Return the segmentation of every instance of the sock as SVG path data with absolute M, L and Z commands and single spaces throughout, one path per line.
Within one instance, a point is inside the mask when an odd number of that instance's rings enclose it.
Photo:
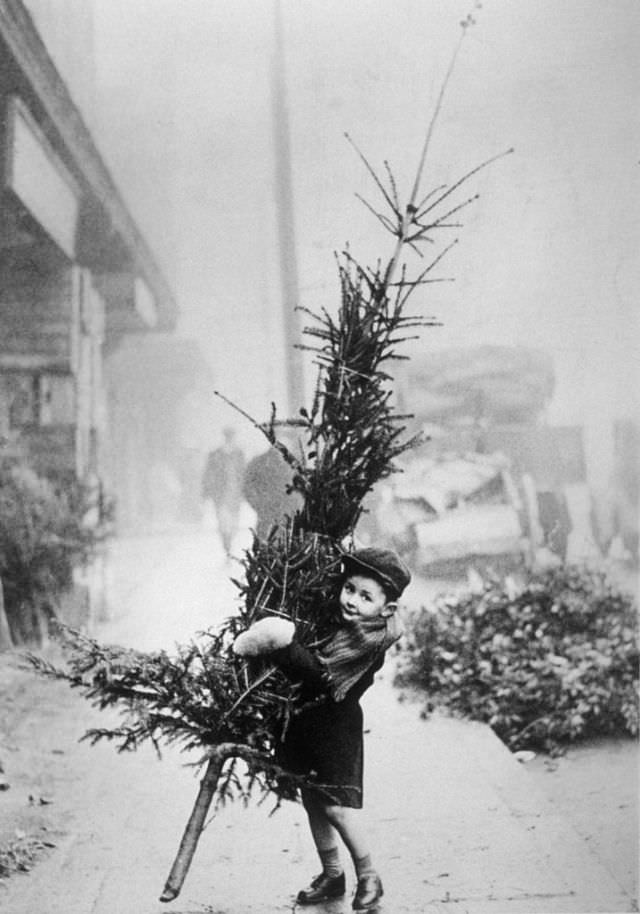
M 324 874 L 331 878 L 339 877 L 344 871 L 340 861 L 339 851 L 337 846 L 324 850 L 317 850 L 322 864 Z
M 357 877 L 359 878 L 368 873 L 374 872 L 370 854 L 365 855 L 365 856 L 354 859 L 354 863 Z

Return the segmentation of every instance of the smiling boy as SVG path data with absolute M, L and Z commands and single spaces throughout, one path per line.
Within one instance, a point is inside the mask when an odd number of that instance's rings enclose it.
M 296 642 L 292 626 L 290 643 L 271 652 L 272 658 L 292 680 L 301 683 L 298 711 L 293 714 L 283 742 L 277 749 L 278 761 L 290 772 L 310 778 L 301 793 L 311 832 L 322 866 L 322 872 L 297 894 L 298 905 L 309 905 L 340 897 L 346 893 L 346 880 L 339 853 L 339 838 L 344 843 L 353 861 L 357 880 L 353 909 L 360 912 L 375 910 L 383 894 L 382 882 L 372 862 L 362 819 L 363 793 L 363 715 L 359 700 L 373 682 L 375 674 L 383 665 L 386 651 L 402 634 L 395 614 L 398 599 L 411 580 L 410 571 L 393 551 L 370 546 L 343 556 L 343 578 L 338 600 L 340 623 L 334 633 L 313 652 Z

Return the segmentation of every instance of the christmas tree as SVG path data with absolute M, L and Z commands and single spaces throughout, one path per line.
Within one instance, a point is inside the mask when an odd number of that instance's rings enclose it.
M 161 899 L 168 902 L 179 894 L 212 801 L 259 796 L 292 797 L 299 779 L 282 770 L 274 760 L 274 748 L 282 738 L 294 708 L 298 689 L 266 658 L 241 659 L 232 650 L 234 639 L 262 616 L 280 616 L 295 622 L 297 639 L 309 647 L 331 630 L 335 622 L 330 610 L 340 577 L 340 558 L 362 514 L 364 498 L 376 484 L 397 470 L 396 459 L 418 441 L 407 432 L 406 416 L 396 411 L 393 398 L 391 363 L 403 357 L 400 347 L 433 320 L 406 313 L 408 299 L 418 289 L 439 279 L 433 272 L 457 239 L 445 242 L 423 268 L 413 275 L 402 258 L 407 250 L 423 257 L 423 248 L 459 225 L 458 216 L 477 196 L 460 199 L 457 192 L 493 158 L 474 168 L 449 186 L 440 186 L 421 198 L 420 186 L 431 136 L 453 62 L 431 119 L 409 201 L 401 203 L 392 169 L 384 162 L 384 180 L 358 152 L 382 198 L 382 210 L 363 202 L 394 240 L 392 257 L 372 268 L 360 265 L 347 249 L 337 258 L 340 301 L 335 317 L 327 308 L 316 314 L 303 309 L 308 321 L 303 349 L 313 354 L 318 370 L 313 402 L 294 417 L 279 418 L 274 405 L 268 422 L 254 423 L 291 468 L 291 489 L 301 495 L 301 507 L 263 540 L 256 537 L 242 559 L 243 573 L 236 582 L 240 607 L 218 628 L 168 654 L 164 651 L 148 653 L 105 645 L 72 630 L 62 633 L 69 663 L 62 670 L 37 657 L 28 658 L 39 673 L 65 679 L 100 709 L 116 707 L 123 713 L 120 726 L 90 729 L 84 736 L 93 742 L 111 739 L 119 751 L 135 750 L 144 742 L 179 745 L 183 750 L 200 750 L 206 767 L 197 799 Z M 294 431 L 298 445 L 285 444 L 281 430 Z

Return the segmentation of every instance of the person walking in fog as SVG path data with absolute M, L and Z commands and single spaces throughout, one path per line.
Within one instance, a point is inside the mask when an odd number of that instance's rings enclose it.
M 299 493 L 286 491 L 291 482 L 292 470 L 275 446 L 249 460 L 245 473 L 243 490 L 244 498 L 256 513 L 256 522 L 255 533 L 259 539 L 266 539 L 274 526 L 282 523 L 286 516 L 293 516 L 302 505 L 302 498 Z
M 231 554 L 234 539 L 238 531 L 240 513 L 243 497 L 242 491 L 245 467 L 245 459 L 242 451 L 236 444 L 236 433 L 232 427 L 224 427 L 223 432 L 224 444 L 209 453 L 206 463 L 202 480 L 202 498 L 212 503 L 216 516 L 219 534 L 227 557 Z
M 363 806 L 363 715 L 359 699 L 372 684 L 376 672 L 382 667 L 387 649 L 402 635 L 396 617 L 397 601 L 411 579 L 410 571 L 392 550 L 370 547 L 343 554 L 342 581 L 336 608 L 337 625 L 332 635 L 311 651 L 296 641 L 294 623 L 281 617 L 267 617 L 255 623 L 234 642 L 234 652 L 240 656 L 268 655 L 292 681 L 300 683 L 300 694 L 282 743 L 275 750 L 279 762 L 286 770 L 309 780 L 300 792 L 323 871 L 297 894 L 297 905 L 313 905 L 344 896 L 347 886 L 337 843 L 341 838 L 351 857 L 358 880 L 352 909 L 359 912 L 376 910 L 383 893 L 382 882 L 372 862 L 361 811 Z

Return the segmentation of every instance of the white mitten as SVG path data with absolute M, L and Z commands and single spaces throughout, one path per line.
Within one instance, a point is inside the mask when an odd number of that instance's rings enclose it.
M 266 617 L 252 624 L 249 629 L 239 635 L 234 642 L 233 649 L 235 654 L 242 657 L 266 654 L 290 644 L 294 636 L 295 626 L 292 621 L 279 617 Z

